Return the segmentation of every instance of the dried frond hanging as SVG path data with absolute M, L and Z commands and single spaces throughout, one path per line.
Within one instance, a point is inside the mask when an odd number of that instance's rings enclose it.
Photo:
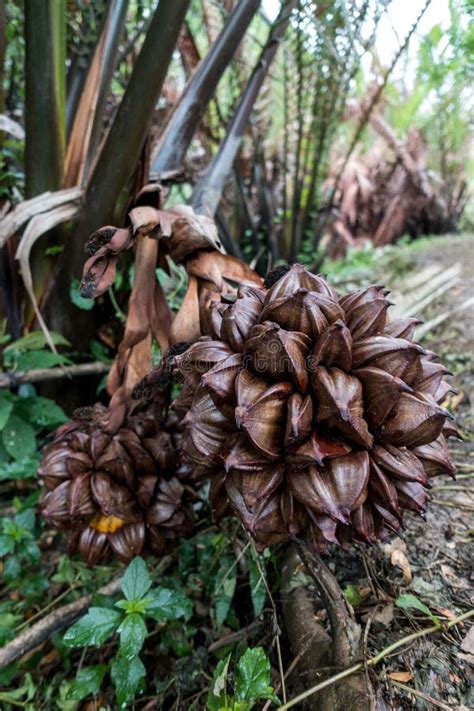
M 191 463 L 211 476 L 210 500 L 216 519 L 233 510 L 261 547 L 306 533 L 320 549 L 352 538 L 371 543 L 400 528 L 402 509 L 424 512 L 428 479 L 435 474 L 454 472 L 444 437 L 453 429 L 445 423 L 450 414 L 439 405 L 449 387 L 443 380 L 446 369 L 412 339 L 416 320 L 389 321 L 387 291 L 377 285 L 339 297 L 326 281 L 297 264 L 288 269 L 278 269 L 266 279 L 265 288 L 241 287 L 233 300 L 222 299 L 211 304 L 208 334 L 173 359 L 186 384 L 174 406 L 186 426 L 185 454 Z
M 182 307 L 171 327 L 170 342 L 193 341 L 202 334 L 200 319 L 200 304 L 209 302 L 212 293 L 224 294 L 235 291 L 235 283 L 246 283 L 261 284 L 261 279 L 241 259 L 222 253 L 215 223 L 211 218 L 196 213 L 189 206 L 181 205 L 166 210 L 145 205 L 134 208 L 129 214 L 131 227 L 126 229 L 103 228 L 92 235 L 87 244 L 87 248 L 92 255 L 85 264 L 81 288 L 82 295 L 94 298 L 102 294 L 113 283 L 118 254 L 144 239 L 158 245 L 160 257 L 168 255 L 178 264 L 183 264 L 189 276 L 188 290 Z M 138 288 L 137 300 L 143 300 L 141 280 L 137 280 Z M 154 282 L 154 270 L 149 275 Z

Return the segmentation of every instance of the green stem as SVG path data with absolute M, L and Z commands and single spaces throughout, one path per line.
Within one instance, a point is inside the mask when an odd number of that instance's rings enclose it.
M 62 180 L 65 146 L 65 0 L 29 0 L 25 5 L 25 124 L 26 132 L 25 155 L 26 193 L 29 198 L 46 191 L 60 189 Z
M 446 501 L 446 500 L 431 498 L 431 502 L 435 504 L 452 508 L 455 508 L 468 511 L 474 511 L 474 505 L 467 504 L 459 502 L 459 503 L 451 501 Z
M 471 487 L 467 486 L 455 485 L 444 485 L 440 486 L 437 486 L 433 487 L 432 491 L 453 491 L 472 492 L 472 491 Z
M 48 611 L 56 605 L 59 601 L 63 599 L 71 592 L 78 587 L 73 585 L 63 592 L 56 598 L 43 608 L 37 613 L 26 621 L 20 624 L 15 628 L 15 632 L 17 633 L 28 627 L 33 622 L 40 617 L 41 617 Z
M 120 307 L 117 301 L 113 288 L 112 287 L 108 289 L 108 294 L 112 304 L 115 310 L 115 315 L 122 323 L 126 323 L 126 315 Z
M 12 698 L 11 697 L 8 693 L 4 693 L 0 692 L 0 701 L 4 702 L 7 704 L 24 708 L 27 706 L 27 703 L 18 701 Z

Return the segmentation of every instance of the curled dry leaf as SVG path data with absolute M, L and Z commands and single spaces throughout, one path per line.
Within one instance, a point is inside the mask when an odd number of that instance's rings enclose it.
M 172 314 L 167 304 L 165 296 L 155 274 L 158 251 L 158 243 L 143 235 L 137 241 L 134 284 L 129 302 L 125 332 L 109 375 L 107 386 L 109 394 L 116 396 L 114 404 L 130 393 L 136 384 L 144 378 L 150 369 L 152 337 L 154 337 L 162 350 L 166 351 L 169 344 L 169 336 L 172 320 Z
M 213 290 L 221 292 L 225 289 L 224 279 L 231 282 L 242 283 L 247 282 L 260 285 L 261 281 L 254 271 L 238 258 L 218 252 L 210 252 L 202 251 L 196 257 L 192 258 L 186 263 L 186 267 L 188 274 L 196 277 L 202 281 L 204 286 Z
M 391 680 L 398 681 L 404 683 L 411 681 L 413 679 L 413 675 L 412 672 L 408 671 L 400 671 L 398 672 L 392 672 L 388 674 L 388 678 L 393 679 Z
M 474 627 L 471 627 L 465 636 L 461 643 L 460 647 L 462 651 L 469 654 L 474 655 Z
M 397 567 L 401 569 L 405 580 L 409 584 L 412 582 L 413 578 L 411 571 L 410 565 L 405 553 L 399 550 L 394 550 L 391 556 L 390 560 L 392 565 Z
M 86 245 L 86 251 L 91 255 L 85 263 L 83 270 L 83 275 L 80 287 L 80 293 L 85 298 L 97 298 L 114 284 L 117 263 L 120 253 L 132 247 L 132 236 L 129 229 L 120 229 L 113 227 L 104 227 L 91 234 Z
M 157 238 L 163 238 L 171 256 L 177 263 L 181 263 L 194 252 L 204 249 L 221 250 L 221 244 L 218 237 L 217 228 L 213 220 L 206 216 L 196 214 L 192 208 L 186 205 L 178 205 L 167 210 L 144 206 L 136 207 L 130 211 L 129 216 L 131 222 L 133 234 L 141 233 L 151 234 Z

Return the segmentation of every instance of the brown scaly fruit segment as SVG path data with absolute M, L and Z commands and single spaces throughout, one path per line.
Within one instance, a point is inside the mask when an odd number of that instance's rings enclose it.
M 386 291 L 377 285 L 339 297 L 325 280 L 298 264 L 271 274 L 264 283 L 267 288 L 241 287 L 235 300 L 212 304 L 207 335 L 174 360 L 186 383 L 174 407 L 186 427 L 185 452 L 190 462 L 211 474 L 210 500 L 216 519 L 233 510 L 261 547 L 305 533 L 321 551 L 330 543 L 343 543 L 352 538 L 371 543 L 400 528 L 402 508 L 424 512 L 429 477 L 443 473 L 454 474 L 443 432 L 448 414 L 439 404 L 449 388 L 443 380 L 446 369 L 433 360 L 433 356 L 412 340 L 416 319 L 388 321 Z
M 100 562 L 113 555 L 124 561 L 148 552 L 161 556 L 167 549 L 170 542 L 190 529 L 193 523 L 193 515 L 185 483 L 189 475 L 189 467 L 178 465 L 179 434 L 164 430 L 150 413 L 132 415 L 117 425 L 111 425 L 110 410 L 100 405 L 77 412 L 73 420 L 57 430 L 53 442 L 45 449 L 39 473 L 45 487 L 39 505 L 42 514 L 52 526 L 68 531 L 70 552 L 78 551 L 90 566 Z

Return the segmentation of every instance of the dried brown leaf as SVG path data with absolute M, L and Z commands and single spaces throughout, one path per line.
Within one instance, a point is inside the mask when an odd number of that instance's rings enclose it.
M 413 679 L 413 675 L 412 672 L 408 671 L 403 671 L 399 672 L 392 672 L 388 674 L 388 677 L 393 680 L 405 683 Z

